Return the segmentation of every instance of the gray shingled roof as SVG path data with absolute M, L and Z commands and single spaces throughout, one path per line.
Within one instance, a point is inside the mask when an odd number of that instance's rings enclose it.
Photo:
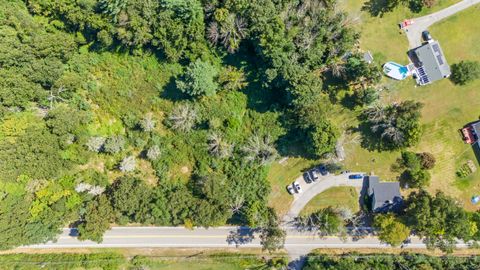
M 369 196 L 371 196 L 375 201 L 372 202 L 372 210 L 376 210 L 378 208 L 385 206 L 386 202 L 389 201 L 393 203 L 394 208 L 402 199 L 400 192 L 400 187 L 399 182 L 380 182 L 378 176 L 369 176 L 369 180 L 368 185 L 369 185 L 368 192 Z
M 414 64 L 418 67 L 423 66 L 424 69 L 428 77 L 430 82 L 432 82 L 446 78 L 450 76 L 451 72 L 450 68 L 446 60 L 440 45 L 437 41 L 432 41 L 412 50 L 416 57 L 418 62 Z

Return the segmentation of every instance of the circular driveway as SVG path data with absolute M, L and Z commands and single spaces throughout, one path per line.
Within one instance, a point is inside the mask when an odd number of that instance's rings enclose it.
M 291 205 L 289 212 L 284 216 L 283 221 L 286 223 L 291 222 L 299 215 L 301 211 L 308 203 L 311 200 L 317 195 L 328 189 L 333 187 L 344 186 L 354 187 L 362 189 L 364 180 L 363 179 L 349 179 L 349 175 L 358 174 L 366 175 L 362 172 L 353 172 L 349 173 L 337 175 L 329 174 L 325 176 L 320 175 L 318 181 L 308 184 L 304 181 L 303 176 L 298 177 L 295 181 L 299 182 L 304 192 L 294 194 L 294 200 Z

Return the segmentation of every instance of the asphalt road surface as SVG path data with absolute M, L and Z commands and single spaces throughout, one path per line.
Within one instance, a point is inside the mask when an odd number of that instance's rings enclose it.
M 193 230 L 186 229 L 182 227 L 115 227 L 105 233 L 104 238 L 102 243 L 97 243 L 90 241 L 81 241 L 76 238 L 76 233 L 75 229 L 64 229 L 56 241 L 36 245 L 26 246 L 26 248 L 122 248 L 130 247 L 135 248 L 147 248 L 162 247 L 173 248 L 177 247 L 188 248 L 232 248 L 241 247 L 256 248 L 261 247 L 258 235 L 248 228 L 242 227 L 220 227 L 207 229 L 203 228 L 196 228 Z M 317 248 L 387 248 L 389 246 L 380 242 L 377 238 L 371 236 L 355 241 L 350 238 L 344 241 L 336 237 L 330 237 L 320 238 L 309 232 L 301 232 L 293 228 L 287 228 L 287 236 L 285 244 L 286 248 L 293 250 L 297 247 L 301 250 L 304 248 L 312 249 Z M 420 239 L 413 237 L 411 243 L 404 248 L 426 248 Z M 457 247 L 467 247 L 464 243 Z
M 422 17 L 411 19 L 415 22 L 406 28 L 405 29 L 406 34 L 409 41 L 410 50 L 421 45 L 421 33 L 437 22 L 442 20 L 454 14 L 472 6 L 480 3 L 480 0 L 464 0 L 439 11 Z

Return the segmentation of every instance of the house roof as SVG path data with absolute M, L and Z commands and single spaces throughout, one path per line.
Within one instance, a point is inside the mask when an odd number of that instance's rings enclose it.
M 374 62 L 372 61 L 374 60 L 372 55 L 370 51 L 368 51 L 364 53 L 363 56 L 364 61 L 365 61 L 370 64 L 370 63 Z
M 424 70 L 430 82 L 436 81 L 450 76 L 451 72 L 450 68 L 446 60 L 442 49 L 438 41 L 431 41 L 422 45 L 412 50 L 412 54 L 415 59 L 411 59 L 414 61 L 416 67 L 423 67 Z
M 369 186 L 368 191 L 369 195 L 375 200 L 372 205 L 374 210 L 378 207 L 382 207 L 387 201 L 392 202 L 397 202 L 402 199 L 400 192 L 400 187 L 399 182 L 380 182 L 378 176 L 369 176 L 368 182 Z
M 471 124 L 470 125 L 474 131 L 477 136 L 480 137 L 480 121 L 476 121 L 478 122 L 475 122 Z

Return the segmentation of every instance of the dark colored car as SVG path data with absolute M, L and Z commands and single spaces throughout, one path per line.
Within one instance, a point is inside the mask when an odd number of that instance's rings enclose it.
M 318 169 L 321 175 L 326 176 L 324 175 L 328 175 L 328 171 L 325 165 L 322 165 L 318 167 Z
M 428 32 L 430 31 L 423 31 L 422 33 L 422 37 L 425 42 L 427 42 L 433 39 L 432 38 L 432 37 L 430 33 Z
M 364 176 L 361 174 L 351 174 L 353 175 L 349 175 L 349 179 L 363 179 Z
M 306 171 L 303 175 L 304 181 L 308 184 L 312 182 L 312 180 L 310 174 L 307 172 Z

